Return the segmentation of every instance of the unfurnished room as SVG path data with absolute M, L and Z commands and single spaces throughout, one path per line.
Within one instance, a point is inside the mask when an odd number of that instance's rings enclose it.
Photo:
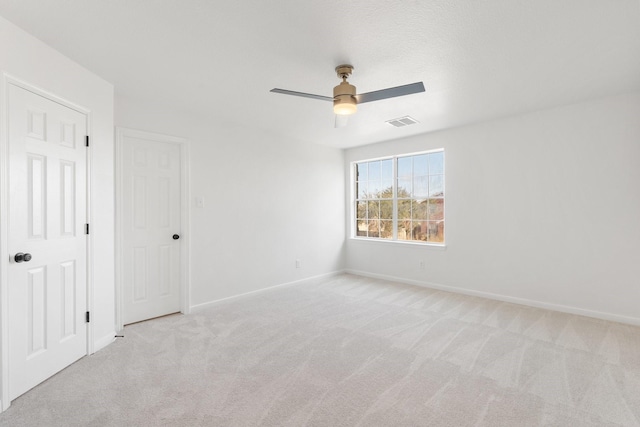
M 640 426 L 640 0 L 327 1 L 95 0 L 0 0 L 0 426 L 569 426 Z

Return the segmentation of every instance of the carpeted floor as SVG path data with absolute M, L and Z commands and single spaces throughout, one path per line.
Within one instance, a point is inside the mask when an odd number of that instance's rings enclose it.
M 343 274 L 321 282 L 280 288 L 220 303 L 211 309 L 186 316 L 175 315 L 125 327 L 125 336 L 98 353 L 83 359 L 14 401 L 9 410 L 0 415 L 0 426 L 378 426 L 640 426 L 640 328 L 627 325 Z

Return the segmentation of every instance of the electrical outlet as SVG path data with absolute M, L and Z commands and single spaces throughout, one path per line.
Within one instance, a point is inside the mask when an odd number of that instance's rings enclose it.
M 420 270 L 425 270 L 425 262 L 424 260 L 420 260 L 419 263 Z
M 296 268 L 300 268 L 301 267 L 301 263 L 299 259 L 296 259 L 295 262 L 295 266 Z
M 204 208 L 204 197 L 200 196 L 196 196 L 195 201 L 196 207 L 199 208 Z

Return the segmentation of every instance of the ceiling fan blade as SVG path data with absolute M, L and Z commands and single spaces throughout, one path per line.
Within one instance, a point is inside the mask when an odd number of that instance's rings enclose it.
M 347 115 L 342 115 L 336 114 L 335 116 L 335 120 L 334 127 L 337 128 L 343 128 L 347 126 L 349 116 Z
M 355 96 L 357 100 L 358 104 L 380 100 L 417 93 L 426 91 L 422 82 L 418 82 L 411 84 L 405 85 L 361 94 Z
M 287 95 L 291 95 L 309 98 L 322 100 L 327 101 L 333 101 L 332 97 L 323 96 L 319 95 L 305 93 L 293 91 L 282 89 L 275 88 L 270 91 L 270 92 L 283 94 Z

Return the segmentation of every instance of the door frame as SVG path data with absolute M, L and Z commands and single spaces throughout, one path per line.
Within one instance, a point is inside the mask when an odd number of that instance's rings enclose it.
M 125 137 L 140 138 L 149 141 L 172 143 L 179 145 L 181 158 L 180 170 L 181 186 L 180 231 L 183 242 L 180 261 L 181 269 L 179 289 L 180 289 L 180 312 L 184 314 L 190 314 L 190 209 L 189 196 L 190 192 L 189 173 L 189 141 L 184 138 L 121 127 L 116 127 L 115 138 L 115 252 L 116 304 L 116 331 L 122 331 L 124 326 L 123 321 L 123 285 L 124 245 L 122 220 L 124 216 L 123 206 L 124 152 L 123 146 Z
M 91 121 L 91 111 L 86 108 L 2 71 L 2 79 L 0 83 L 0 412 L 4 411 L 9 408 L 11 402 L 9 398 L 9 332 L 10 328 L 8 316 L 8 279 L 9 255 L 8 240 L 9 226 L 8 222 L 9 184 L 9 101 L 8 97 L 9 85 L 13 85 L 28 91 L 83 114 L 86 118 L 87 134 L 91 138 L 92 134 Z M 93 269 L 94 264 L 93 253 L 94 238 L 91 233 L 87 238 L 86 253 L 86 299 L 86 311 L 92 311 L 93 305 Z M 86 189 L 87 193 L 86 204 L 86 217 L 88 223 L 92 223 L 91 175 L 92 171 L 92 152 L 91 147 L 87 147 L 86 156 Z M 93 354 L 94 350 L 93 335 L 93 323 L 87 323 L 86 336 L 87 347 L 85 355 Z

